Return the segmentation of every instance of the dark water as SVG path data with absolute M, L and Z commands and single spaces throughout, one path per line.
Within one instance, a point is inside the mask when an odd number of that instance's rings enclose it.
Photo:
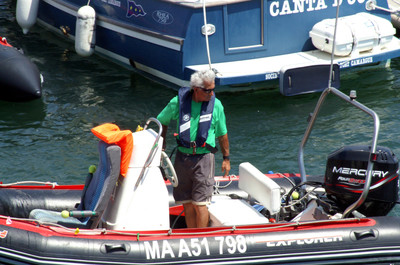
M 138 124 L 143 125 L 148 118 L 156 116 L 176 92 L 95 55 L 86 59 L 75 54 L 73 44 L 36 26 L 27 35 L 23 35 L 15 20 L 15 1 L 1 0 L 0 5 L 0 36 L 6 37 L 13 46 L 21 47 L 29 58 L 37 65 L 44 77 L 43 98 L 27 103 L 16 103 L 0 102 L 0 181 L 9 182 L 20 180 L 56 181 L 60 184 L 83 183 L 88 166 L 97 162 L 96 139 L 89 130 L 100 123 L 112 122 L 124 129 L 135 130 Z M 230 140 L 232 173 L 237 175 L 240 162 L 251 162 L 263 172 L 271 170 L 277 172 L 298 172 L 297 156 L 298 148 L 307 124 L 307 116 L 315 107 L 319 94 L 283 98 L 276 89 L 238 93 L 221 93 L 217 95 L 225 106 Z M 374 124 L 369 116 L 330 95 L 306 148 L 306 166 L 308 174 L 323 174 L 327 154 L 345 144 L 370 144 Z M 381 127 L 378 144 L 389 147 L 400 156 L 400 59 L 394 59 L 390 69 L 381 68 L 349 74 L 342 78 L 342 91 L 347 93 L 351 90 L 357 90 L 358 100 L 376 111 L 380 117 Z M 171 134 L 168 139 L 170 151 L 175 141 Z M 220 152 L 216 159 L 218 168 L 221 161 Z

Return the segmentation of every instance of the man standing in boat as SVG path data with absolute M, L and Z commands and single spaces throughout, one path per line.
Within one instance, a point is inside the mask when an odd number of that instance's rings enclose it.
M 175 170 L 177 174 L 179 185 L 173 191 L 174 198 L 177 204 L 183 204 L 186 223 L 188 228 L 202 227 L 207 227 L 209 220 L 209 214 L 207 206 L 210 203 L 213 191 L 215 164 L 214 153 L 217 151 L 215 139 L 218 139 L 223 157 L 222 167 L 222 171 L 226 177 L 230 172 L 229 145 L 224 109 L 221 102 L 216 98 L 214 93 L 215 83 L 215 73 L 211 70 L 202 70 L 192 74 L 190 82 L 190 88 L 184 87 L 179 90 L 178 96 L 174 97 L 162 111 L 157 118 L 161 123 L 163 127 L 162 135 L 164 139 L 164 143 L 163 147 L 165 150 L 167 129 L 171 120 L 178 120 L 177 125 L 178 136 L 177 134 L 178 149 L 174 164 Z

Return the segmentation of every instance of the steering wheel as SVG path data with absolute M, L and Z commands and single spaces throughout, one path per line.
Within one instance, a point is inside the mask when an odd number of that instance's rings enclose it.
M 173 187 L 177 187 L 178 185 L 178 179 L 174 168 L 167 154 L 163 151 L 161 151 L 161 166 L 163 169 L 165 173 L 165 177 L 169 180 Z

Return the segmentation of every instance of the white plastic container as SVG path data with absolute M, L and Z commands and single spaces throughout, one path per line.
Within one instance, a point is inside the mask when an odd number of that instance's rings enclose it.
M 339 18 L 337 28 L 334 54 L 338 56 L 347 56 L 353 53 L 357 53 L 367 51 L 374 49 L 382 49 L 391 41 L 396 31 L 393 27 L 390 21 L 377 16 L 362 12 L 354 15 Z M 332 53 L 335 24 L 335 19 L 326 19 L 315 24 L 309 34 L 311 38 L 313 45 L 320 50 L 325 52 Z
M 264 207 L 268 209 L 271 214 L 275 214 L 279 212 L 281 204 L 280 190 L 280 186 L 274 181 L 262 173 L 258 169 L 248 162 L 244 162 L 239 165 L 239 188 L 248 193 L 252 197 L 259 201 Z
M 392 41 L 393 37 L 396 33 L 396 30 L 390 20 L 387 20 L 380 17 L 378 17 L 368 13 L 361 13 L 359 14 L 363 16 L 370 19 L 375 23 L 376 27 L 376 31 L 378 35 L 379 39 L 378 47 L 382 48 L 386 47 L 388 43 Z

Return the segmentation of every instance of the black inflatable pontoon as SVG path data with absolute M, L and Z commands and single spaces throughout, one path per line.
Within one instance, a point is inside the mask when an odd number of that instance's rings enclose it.
M 7 43 L 6 38 L 0 38 L 0 62 L 1 68 L 0 75 L 0 100 L 18 102 L 28 101 L 40 98 L 42 94 L 41 86 L 42 84 L 41 76 L 37 67 L 33 62 L 18 50 Z

